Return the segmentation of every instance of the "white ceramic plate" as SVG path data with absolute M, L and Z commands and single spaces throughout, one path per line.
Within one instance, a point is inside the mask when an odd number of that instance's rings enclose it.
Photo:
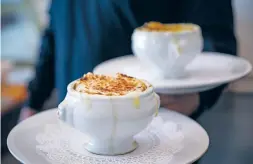
M 38 153 L 36 147 L 39 143 L 36 141 L 36 137 L 38 137 L 38 134 L 43 133 L 45 126 L 49 124 L 57 124 L 56 110 L 50 110 L 36 115 L 22 122 L 15 127 L 13 129 L 10 133 L 7 140 L 7 144 L 10 151 L 17 159 L 23 163 L 28 164 L 47 164 L 49 163 L 45 156 Z M 183 139 L 180 143 L 184 146 L 177 152 L 176 152 L 170 160 L 169 164 L 175 164 L 190 163 L 196 160 L 202 156 L 206 151 L 208 147 L 209 143 L 209 138 L 205 130 L 197 123 L 191 119 L 178 113 L 164 109 L 160 109 L 159 114 L 164 121 L 169 121 L 174 123 L 180 126 L 180 131 L 183 136 Z M 40 138 L 40 142 L 48 143 L 47 138 Z M 62 137 L 64 136 L 59 136 L 59 141 Z M 95 155 L 90 155 L 92 159 Z M 77 136 L 74 140 L 78 140 Z M 172 143 L 176 146 L 177 143 Z M 76 147 L 81 147 L 77 145 Z M 113 158 L 112 156 L 108 158 Z
M 112 75 L 118 72 L 127 74 L 128 75 L 144 79 L 148 81 L 153 84 L 157 91 L 167 93 L 176 94 L 185 93 L 198 92 L 206 90 L 213 88 L 222 84 L 231 82 L 241 78 L 247 75 L 252 69 L 251 64 L 246 60 L 242 58 L 229 55 L 228 54 L 214 53 L 209 52 L 197 56 L 195 60 L 186 67 L 186 77 L 179 79 L 163 79 L 154 73 L 150 67 L 141 63 L 137 57 L 130 55 L 117 58 L 103 62 L 94 69 L 93 73 Z

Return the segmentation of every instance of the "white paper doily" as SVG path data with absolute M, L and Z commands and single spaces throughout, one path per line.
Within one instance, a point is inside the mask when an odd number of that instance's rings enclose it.
M 90 153 L 84 149 L 84 144 L 87 143 L 88 138 L 83 134 L 72 128 L 60 123 L 58 124 L 50 124 L 46 125 L 43 133 L 39 133 L 36 137 L 37 142 L 40 143 L 36 147 L 37 153 L 45 157 L 50 163 L 57 164 L 152 164 L 156 163 L 163 164 L 167 164 L 172 159 L 174 154 L 181 150 L 183 147 L 183 141 L 184 137 L 180 125 L 173 122 L 164 122 L 161 117 L 156 117 L 148 127 L 148 128 L 143 131 L 134 137 L 138 144 L 138 146 L 136 150 L 130 153 L 124 155 L 114 156 L 105 156 L 97 155 Z

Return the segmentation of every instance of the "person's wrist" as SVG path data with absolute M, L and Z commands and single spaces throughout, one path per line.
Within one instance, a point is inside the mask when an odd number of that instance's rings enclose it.
M 30 111 L 31 112 L 36 113 L 36 110 L 30 107 L 26 106 L 21 109 L 25 111 Z
M 24 107 L 21 109 L 19 121 L 22 121 L 35 114 L 36 114 L 36 110 L 32 108 L 28 107 Z
M 200 98 L 198 93 L 190 93 L 192 94 L 176 95 L 168 95 L 160 94 L 161 102 L 161 106 L 169 109 L 172 110 L 179 112 L 186 115 L 190 115 L 196 111 L 200 103 Z

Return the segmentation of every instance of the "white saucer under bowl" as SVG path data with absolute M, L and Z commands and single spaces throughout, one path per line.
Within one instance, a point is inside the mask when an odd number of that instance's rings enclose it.
M 237 57 L 226 54 L 207 52 L 209 53 L 203 53 L 195 58 L 194 61 L 187 66 L 185 71 L 186 75 L 179 79 L 164 79 L 155 74 L 152 69 L 148 66 L 143 64 L 137 57 L 131 55 L 120 57 L 103 62 L 94 69 L 94 73 L 102 74 L 113 75 L 118 72 L 127 74 L 128 75 L 147 80 L 152 83 L 158 92 L 162 92 L 166 93 L 175 94 L 188 93 L 204 91 L 218 86 L 222 84 L 231 82 L 239 79 L 247 75 L 252 69 L 251 63 L 241 57 Z
M 115 156 L 108 156 L 98 155 L 90 153 L 84 148 L 84 144 L 90 139 L 82 133 L 66 125 L 57 119 L 57 113 L 55 109 L 47 111 L 42 112 L 20 123 L 15 127 L 13 128 L 8 137 L 7 144 L 10 151 L 20 162 L 28 164 L 56 164 L 61 163 L 86 164 L 101 164 L 105 163 L 118 164 L 144 164 L 148 163 L 169 164 L 174 164 L 191 163 L 201 157 L 205 153 L 208 148 L 209 142 L 209 138 L 205 130 L 197 123 L 191 119 L 181 114 L 165 109 L 160 109 L 159 114 L 145 130 L 135 136 L 138 146 L 136 150 L 128 154 Z

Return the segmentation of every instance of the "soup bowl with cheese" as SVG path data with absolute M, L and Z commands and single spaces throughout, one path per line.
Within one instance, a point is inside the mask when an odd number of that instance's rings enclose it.
M 203 45 L 203 40 L 202 36 L 201 29 L 198 25 L 186 23 L 176 24 L 164 24 L 157 22 L 149 22 L 140 27 L 135 29 L 132 36 L 132 48 L 133 52 L 140 60 L 144 62 L 150 66 L 163 78 L 176 78 L 184 76 L 184 70 L 187 65 L 202 51 Z
M 89 151 L 96 154 L 111 155 L 123 154 L 134 150 L 138 145 L 134 139 L 134 136 L 146 128 L 153 118 L 157 115 L 160 104 L 159 96 L 155 93 L 153 87 L 148 82 L 141 80 L 122 74 L 118 74 L 112 78 L 112 76 L 98 75 L 92 73 L 88 73 L 81 78 L 69 84 L 67 90 L 67 94 L 64 100 L 58 105 L 58 111 L 59 119 L 65 123 L 82 132 L 89 138 L 89 142 L 83 146 Z

